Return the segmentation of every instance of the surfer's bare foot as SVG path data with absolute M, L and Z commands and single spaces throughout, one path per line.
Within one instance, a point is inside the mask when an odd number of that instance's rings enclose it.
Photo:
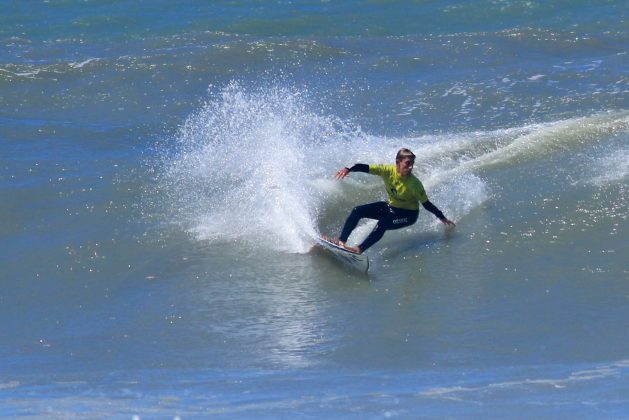
M 358 246 L 354 247 L 346 245 L 346 243 L 337 239 L 330 238 L 329 241 L 349 251 L 357 254 L 361 254 L 362 250 Z
M 337 238 L 335 238 L 323 235 L 322 238 L 329 242 L 337 245 L 343 247 L 346 245 Z
M 333 238 L 325 235 L 320 236 L 325 240 L 329 242 L 337 245 L 349 251 L 357 254 L 361 254 L 362 250 L 358 246 L 354 247 L 346 245 L 346 243 L 341 241 L 337 238 Z
M 354 247 L 350 246 L 348 246 L 343 243 L 341 246 L 345 249 L 349 251 L 357 254 L 361 254 L 362 252 L 362 251 L 359 246 Z

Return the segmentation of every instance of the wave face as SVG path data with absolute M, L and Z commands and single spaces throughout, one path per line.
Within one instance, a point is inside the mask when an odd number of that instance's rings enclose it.
M 384 199 L 381 181 L 355 173 L 344 182 L 332 181 L 332 174 L 340 167 L 358 162 L 369 163 L 393 162 L 396 151 L 401 147 L 411 147 L 418 156 L 415 173 L 424 183 L 433 201 L 453 218 L 462 218 L 486 201 L 492 194 L 484 173 L 491 179 L 493 170 L 530 164 L 554 155 L 576 156 L 612 136 L 629 130 L 629 112 L 617 112 L 499 130 L 415 137 L 391 138 L 366 134 L 360 128 L 333 115 L 325 115 L 304 90 L 277 84 L 265 87 L 246 88 L 235 81 L 222 88 L 211 91 L 208 100 L 186 120 L 176 136 L 176 148 L 161 151 L 159 167 L 159 192 L 168 223 L 178 224 L 198 239 L 214 243 L 236 243 L 259 246 L 286 252 L 307 253 L 319 232 L 338 229 L 350 207 L 361 202 Z M 598 158 L 600 169 L 608 168 L 605 173 L 593 176 L 594 182 L 623 179 L 627 174 L 622 165 L 627 156 L 621 152 Z M 423 217 L 411 233 L 435 228 L 438 222 Z M 355 241 L 367 235 L 373 224 L 367 223 L 356 231 Z

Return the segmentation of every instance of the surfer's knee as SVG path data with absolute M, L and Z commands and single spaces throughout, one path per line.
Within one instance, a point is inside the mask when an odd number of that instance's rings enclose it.
M 353 208 L 350 213 L 355 216 L 360 216 L 362 212 L 361 206 L 357 206 Z

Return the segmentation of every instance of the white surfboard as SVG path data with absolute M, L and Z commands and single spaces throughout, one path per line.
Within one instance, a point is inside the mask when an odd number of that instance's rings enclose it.
M 366 273 L 369 268 L 369 261 L 367 256 L 363 254 L 357 254 L 322 238 L 318 238 L 319 245 L 323 248 L 331 253 L 335 258 L 349 266 L 359 271 Z

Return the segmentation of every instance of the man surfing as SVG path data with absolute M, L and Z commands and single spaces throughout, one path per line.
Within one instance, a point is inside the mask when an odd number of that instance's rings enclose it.
M 361 172 L 380 176 L 384 181 L 389 201 L 376 202 L 355 207 L 347 218 L 338 240 L 330 240 L 347 250 L 360 255 L 382 238 L 385 231 L 403 228 L 415 224 L 419 213 L 419 203 L 438 218 L 447 226 L 455 226 L 455 223 L 448 219 L 428 198 L 421 181 L 412 174 L 415 156 L 409 149 L 403 148 L 397 152 L 395 165 L 388 165 L 384 164 L 370 165 L 358 163 L 350 168 L 344 167 L 336 173 L 335 178 L 341 180 L 348 176 L 350 172 Z M 353 247 L 346 245 L 346 241 L 362 217 L 378 220 L 377 225 L 360 245 Z

